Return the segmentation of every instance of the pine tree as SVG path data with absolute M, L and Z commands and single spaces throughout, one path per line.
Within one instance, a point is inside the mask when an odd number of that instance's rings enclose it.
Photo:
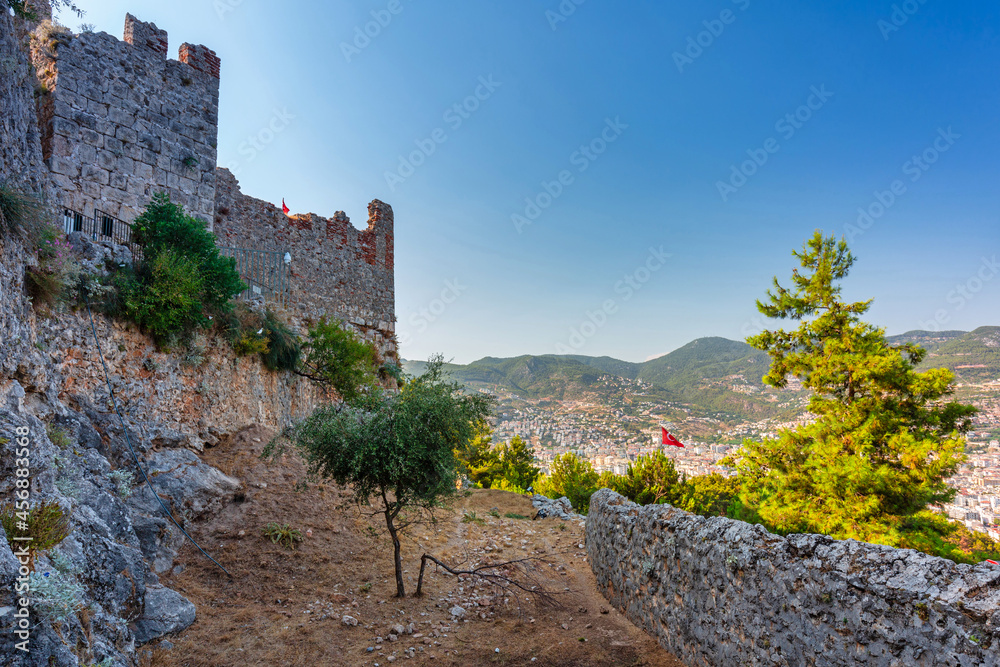
M 782 287 L 776 277 L 766 302 L 757 301 L 758 310 L 768 317 L 801 321 L 797 329 L 768 331 L 746 339 L 749 344 L 770 354 L 772 362 L 764 382 L 775 387 L 786 387 L 789 377 L 796 377 L 813 393 L 808 406 L 816 421 L 801 427 L 781 430 L 777 438 L 746 442 L 728 462 L 736 465 L 742 480 L 741 502 L 757 511 L 763 521 L 779 532 L 813 532 L 897 546 L 926 544 L 928 531 L 947 530 L 940 521 L 929 520 L 928 506 L 950 501 L 956 493 L 945 483 L 964 459 L 964 434 L 970 429 L 975 407 L 942 400 L 954 392 L 954 376 L 948 369 L 914 370 L 925 357 L 925 350 L 913 344 L 889 345 L 883 330 L 860 320 L 872 302 L 843 302 L 839 282 L 846 277 L 854 261 L 845 241 L 815 233 L 800 252 L 793 252 L 802 268 L 793 270 L 791 288 Z

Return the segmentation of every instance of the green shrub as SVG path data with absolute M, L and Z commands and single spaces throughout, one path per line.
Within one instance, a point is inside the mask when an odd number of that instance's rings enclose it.
M 13 234 L 20 234 L 32 244 L 36 244 L 39 236 L 45 226 L 46 208 L 40 196 L 26 192 L 6 182 L 0 182 L 0 234 L 4 235 Z
M 66 430 L 54 424 L 49 423 L 46 427 L 47 436 L 52 443 L 61 449 L 65 449 L 72 444 L 70 437 Z
M 477 525 L 484 526 L 486 521 L 481 517 L 479 517 L 475 511 L 470 511 L 463 514 L 461 521 L 463 523 L 476 523 Z
M 275 522 L 271 522 L 263 529 L 263 533 L 272 543 L 277 544 L 289 549 L 294 549 L 297 542 L 303 541 L 301 532 L 296 529 L 291 528 L 285 524 L 279 524 Z
M 58 503 L 50 501 L 37 504 L 27 510 L 18 510 L 14 504 L 10 503 L 0 506 L 0 522 L 12 547 L 16 544 L 28 544 L 29 552 L 29 568 L 32 570 L 36 554 L 48 551 L 57 545 L 68 536 L 70 529 L 68 517 Z M 15 541 L 14 537 L 30 537 L 31 541 Z
M 261 354 L 266 367 L 273 371 L 281 370 L 294 371 L 297 367 L 300 360 L 302 347 L 298 336 L 284 323 L 280 321 L 274 313 L 269 310 L 265 314 L 263 326 L 265 336 L 268 342 L 268 350 Z
M 29 267 L 25 274 L 27 289 L 35 304 L 51 305 L 73 301 L 81 276 L 81 267 L 74 257 L 71 246 L 63 237 L 61 231 L 49 225 L 40 225 L 37 229 L 36 243 L 39 263 L 37 267 Z
M 344 328 L 336 321 L 328 321 L 325 317 L 309 329 L 307 339 L 302 346 L 304 357 L 297 372 L 336 392 L 345 402 L 352 403 L 377 385 L 378 353 L 371 343 L 361 340 L 351 331 Z
M 528 516 L 513 512 L 508 512 L 504 514 L 504 517 L 512 519 L 525 520 L 529 519 Z
M 154 259 L 164 252 L 173 251 L 191 261 L 200 277 L 200 302 L 206 308 L 214 312 L 226 312 L 232 308 L 231 299 L 247 289 L 235 268 L 235 259 L 220 256 L 214 235 L 207 230 L 204 222 L 184 214 L 182 207 L 171 202 L 165 193 L 157 193 L 145 210 L 132 224 L 133 240 L 142 250 L 146 259 Z
M 580 458 L 572 452 L 568 452 L 554 459 L 549 475 L 539 478 L 536 484 L 537 491 L 543 495 L 556 499 L 563 496 L 567 497 L 576 511 L 583 514 L 587 513 L 591 496 L 598 488 L 597 483 L 600 476 L 594 470 L 589 461 Z
M 141 270 L 139 280 L 129 280 L 122 284 L 124 308 L 126 315 L 150 333 L 161 344 L 170 344 L 207 322 L 201 300 L 205 280 L 195 261 L 172 249 L 166 249 L 153 256 L 153 260 Z

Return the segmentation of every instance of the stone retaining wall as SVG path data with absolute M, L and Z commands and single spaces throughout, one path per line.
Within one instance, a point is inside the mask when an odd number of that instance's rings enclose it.
M 1000 663 L 1000 567 L 984 564 L 969 566 L 911 551 L 815 535 L 774 536 L 761 527 L 720 517 L 704 518 L 664 505 L 640 507 L 605 488 L 592 497 L 586 528 L 588 555 L 600 589 L 608 600 L 687 664 L 692 666 L 767 665 L 823 665 L 997 667 Z

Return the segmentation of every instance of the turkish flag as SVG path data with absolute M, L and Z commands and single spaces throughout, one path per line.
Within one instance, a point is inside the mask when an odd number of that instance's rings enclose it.
M 665 428 L 661 426 L 662 436 L 662 444 L 674 446 L 683 448 L 685 445 L 674 436 Z
M 282 199 L 282 207 L 283 213 L 287 215 L 290 211 L 290 210 L 285 203 L 284 199 Z

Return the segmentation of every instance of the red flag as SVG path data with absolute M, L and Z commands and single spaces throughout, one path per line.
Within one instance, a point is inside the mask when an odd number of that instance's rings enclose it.
M 665 428 L 661 426 L 662 436 L 662 444 L 674 446 L 683 448 L 685 445 L 674 436 Z
M 287 215 L 290 211 L 290 210 L 285 203 L 284 199 L 282 199 L 282 207 L 283 213 Z

